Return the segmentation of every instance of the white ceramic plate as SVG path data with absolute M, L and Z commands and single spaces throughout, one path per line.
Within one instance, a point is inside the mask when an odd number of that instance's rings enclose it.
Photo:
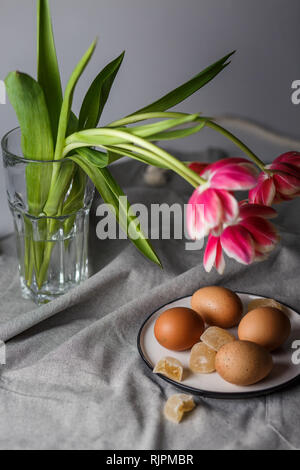
M 217 373 L 207 374 L 196 374 L 189 372 L 188 367 L 190 351 L 178 352 L 170 351 L 160 345 L 157 341 L 154 335 L 154 325 L 156 320 L 161 313 L 167 309 L 179 306 L 186 307 L 190 307 L 191 295 L 169 303 L 163 306 L 149 316 L 143 324 L 139 332 L 138 339 L 138 349 L 141 356 L 144 361 L 152 371 L 158 360 L 165 356 L 171 356 L 180 360 L 185 369 L 185 373 L 183 381 L 179 383 L 159 374 L 158 376 L 162 379 L 173 384 L 177 387 L 190 393 L 219 398 L 244 398 L 265 395 L 281 389 L 296 382 L 300 379 L 300 365 L 293 364 L 292 357 L 296 350 L 291 347 L 296 340 L 300 341 L 300 315 L 295 311 L 287 306 L 287 312 L 291 321 L 292 327 L 292 334 L 284 346 L 280 349 L 272 353 L 274 361 L 274 368 L 270 375 L 262 381 L 254 385 L 245 387 L 237 386 L 228 383 L 221 378 Z M 242 293 L 237 293 L 243 302 L 244 310 L 245 314 L 247 311 L 247 304 L 252 300 L 260 296 Z M 237 338 L 237 327 L 230 330 Z

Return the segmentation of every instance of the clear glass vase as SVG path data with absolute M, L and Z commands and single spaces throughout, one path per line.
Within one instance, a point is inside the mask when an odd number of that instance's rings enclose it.
M 30 160 L 24 158 L 21 149 L 21 133 L 19 129 L 15 129 L 2 138 L 2 150 L 9 207 L 13 216 L 17 245 L 21 286 L 23 297 L 30 298 L 39 304 L 48 302 L 61 295 L 78 285 L 88 277 L 88 248 L 89 214 L 94 194 L 94 186 L 81 169 L 70 160 L 54 161 Z

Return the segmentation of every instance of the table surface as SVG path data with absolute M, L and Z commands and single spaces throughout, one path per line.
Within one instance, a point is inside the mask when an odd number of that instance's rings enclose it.
M 186 295 L 204 285 L 223 285 L 238 291 L 248 291 L 262 296 L 275 297 L 299 310 L 299 201 L 294 201 L 281 208 L 278 223 L 281 228 L 282 242 L 267 261 L 246 267 L 229 260 L 223 277 L 214 272 L 206 274 L 202 266 L 203 251 L 185 251 L 183 242 L 179 240 L 153 241 L 165 267 L 162 271 L 142 257 L 128 241 L 102 240 L 96 239 L 95 228 L 98 220 L 94 213 L 99 201 L 95 201 L 91 218 L 90 253 L 93 276 L 79 287 L 65 296 L 39 308 L 20 298 L 14 242 L 10 237 L 0 240 L 0 281 L 1 309 L 0 338 L 7 342 L 7 365 L 0 368 L 0 449 L 247 449 L 300 449 L 300 428 L 299 385 L 268 397 L 243 400 L 220 400 L 196 397 L 197 408 L 178 425 L 165 421 L 162 411 L 167 397 L 176 392 L 172 385 L 164 383 L 147 369 L 138 354 L 136 343 L 139 327 L 148 314 L 172 299 Z M 129 163 L 125 166 L 114 167 L 113 171 L 127 193 L 131 202 L 185 203 L 191 190 L 174 175 L 166 186 L 159 188 L 148 187 L 143 183 L 144 165 Z

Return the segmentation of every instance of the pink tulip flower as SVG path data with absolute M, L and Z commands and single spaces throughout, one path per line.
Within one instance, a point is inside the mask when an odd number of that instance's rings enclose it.
M 210 165 L 193 163 L 189 166 L 207 181 L 198 187 L 194 192 L 190 198 L 187 210 L 187 225 L 190 237 L 195 240 L 199 240 L 206 237 L 212 230 L 216 236 L 222 230 L 223 224 L 231 224 L 237 217 L 239 213 L 239 208 L 238 203 L 232 192 L 236 190 L 247 190 L 253 188 L 257 182 L 257 173 L 254 165 L 247 160 L 240 158 L 226 158 Z
M 242 202 L 239 205 L 239 214 L 234 223 L 224 226 L 222 233 L 217 236 L 210 233 L 205 251 L 203 263 L 206 271 L 209 273 L 214 265 L 219 273 L 223 274 L 225 267 L 225 261 L 223 251 L 229 257 L 234 259 L 240 263 L 247 265 L 266 258 L 269 252 L 273 250 L 279 240 L 279 237 L 273 224 L 266 220 L 277 215 L 276 211 L 270 207 Z
M 249 193 L 249 202 L 271 206 L 272 204 L 290 200 L 300 195 L 300 152 L 288 152 L 276 158 L 272 164 L 266 166 L 266 172 L 262 172 L 259 176 L 258 183 Z M 271 169 L 271 173 L 267 171 Z

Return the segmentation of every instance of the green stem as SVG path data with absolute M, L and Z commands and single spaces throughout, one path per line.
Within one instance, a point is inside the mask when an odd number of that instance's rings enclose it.
M 56 231 L 59 229 L 60 223 L 57 219 L 53 219 L 49 218 L 51 219 L 47 219 L 47 240 L 44 245 L 44 254 L 43 259 L 40 264 L 39 269 L 38 277 L 37 281 L 39 289 L 41 289 L 47 277 L 47 274 L 51 260 L 52 253 L 55 246 L 56 242 L 51 240 Z M 61 209 L 59 207 L 59 214 L 61 213 Z
M 215 123 L 210 121 L 206 121 L 206 125 L 209 127 L 222 134 L 229 139 L 239 147 L 261 170 L 265 172 L 266 171 L 265 166 L 265 165 L 243 142 L 232 134 L 232 133 L 225 129 L 221 126 Z
M 113 146 L 103 146 L 103 148 L 110 152 L 123 154 L 123 155 L 141 162 L 146 163 L 149 165 L 156 166 L 159 168 L 167 169 L 169 170 L 171 166 L 164 165 L 160 157 L 158 157 L 152 153 L 144 149 L 139 148 L 139 147 L 128 144 L 122 144 L 124 145 L 119 145 L 115 147 Z M 199 176 L 194 172 L 194 178 L 192 178 L 190 173 L 188 176 L 184 176 L 180 175 L 190 184 L 195 188 L 196 188 L 203 183 L 199 183 Z M 149 161 L 146 159 L 149 158 Z
M 26 283 L 28 287 L 30 287 L 32 282 L 33 274 L 33 268 L 34 256 L 32 252 L 32 247 L 33 243 L 32 238 L 32 230 L 31 223 L 27 221 L 26 217 L 25 220 L 25 233 L 24 256 L 24 274 Z
M 148 113 L 136 114 L 113 122 L 105 126 L 105 127 L 110 128 L 126 126 L 132 124 L 147 120 L 156 119 L 173 118 L 173 119 L 177 118 L 181 118 L 190 115 L 186 113 L 174 112 L 150 112 Z
M 147 150 L 154 154 L 157 157 L 171 169 L 185 179 L 192 185 L 196 187 L 207 182 L 202 178 L 189 168 L 166 151 L 143 139 L 132 134 L 127 133 L 121 130 L 116 130 L 105 128 L 100 128 L 98 129 L 93 129 L 79 132 L 67 138 L 63 154 L 65 158 L 71 150 L 85 146 L 90 147 L 92 146 L 105 147 L 105 142 L 103 142 L 103 137 L 111 137 L 119 139 L 125 143 L 130 142 Z

